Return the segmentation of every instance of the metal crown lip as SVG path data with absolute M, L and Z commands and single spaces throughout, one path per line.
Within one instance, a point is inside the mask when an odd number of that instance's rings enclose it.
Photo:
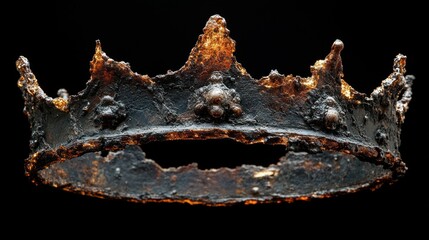
M 311 77 L 303 77 L 279 74 L 275 69 L 267 76 L 255 80 L 234 57 L 235 41 L 230 38 L 225 19 L 217 15 L 210 17 L 184 66 L 178 70 L 151 77 L 133 72 L 128 63 L 115 61 L 103 52 L 100 41 L 96 41 L 96 50 L 90 65 L 91 77 L 85 89 L 76 95 L 69 95 L 65 89 L 59 89 L 57 98 L 51 98 L 44 93 L 30 68 L 29 61 L 24 57 L 19 58 L 16 65 L 21 77 L 18 81 L 18 87 L 22 90 L 25 103 L 24 111 L 29 119 L 32 133 L 30 146 L 32 153 L 26 162 L 26 172 L 35 182 L 64 187 L 68 190 L 103 197 L 116 197 L 138 202 L 153 201 L 176 201 L 219 205 L 240 202 L 262 202 L 327 196 L 340 192 L 352 192 L 362 188 L 378 186 L 382 182 L 391 181 L 406 172 L 406 168 L 399 155 L 400 132 L 411 97 L 412 76 L 405 76 L 406 57 L 400 53 L 394 60 L 393 72 L 368 96 L 353 89 L 344 79 L 341 55 L 344 45 L 342 41 L 336 40 L 326 58 L 318 61 L 310 68 Z M 130 146 L 156 141 L 191 140 L 202 140 L 207 139 L 230 139 L 245 144 L 283 145 L 289 153 L 276 165 L 263 169 L 257 166 L 243 166 L 233 169 L 231 177 L 222 167 L 216 173 L 191 167 L 179 168 L 173 173 L 146 159 L 139 148 Z M 119 180 L 109 179 L 116 173 L 109 173 L 112 167 L 126 169 L 131 167 L 122 161 L 129 156 L 139 163 L 143 162 L 163 177 L 168 178 L 175 174 L 184 178 L 191 172 L 198 172 L 195 181 L 211 177 L 219 180 L 207 183 L 214 186 L 222 181 L 246 180 L 249 186 L 228 185 L 229 190 L 217 187 L 211 192 L 204 186 L 191 191 L 185 189 L 190 183 L 184 183 L 179 187 L 166 179 L 161 182 L 136 176 L 129 172 Z M 97 177 L 105 180 L 93 181 L 95 176 L 78 174 L 91 164 L 90 159 L 100 162 Z M 320 174 L 320 180 L 315 181 L 295 175 L 298 170 Z M 95 151 L 118 151 L 117 160 L 110 161 Z M 125 190 L 120 182 L 127 178 L 136 181 L 134 190 Z M 263 177 L 275 187 L 260 186 L 259 172 L 273 172 Z M 294 161 L 304 161 L 299 152 L 306 153 L 305 157 L 313 167 L 290 164 Z M 348 171 L 353 173 L 354 178 L 345 176 L 343 186 L 336 181 Z M 307 186 L 301 191 L 287 189 L 304 187 L 292 180 L 293 176 Z M 317 169 L 314 161 L 327 163 L 325 167 Z M 136 186 L 143 182 L 150 184 L 143 189 Z M 150 190 L 156 184 L 162 193 Z M 329 168 L 337 160 L 338 170 Z M 75 163 L 78 158 L 81 165 Z

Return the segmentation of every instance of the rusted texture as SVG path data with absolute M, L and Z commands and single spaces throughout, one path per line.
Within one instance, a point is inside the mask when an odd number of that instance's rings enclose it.
M 21 75 L 17 86 L 22 90 L 25 103 L 24 111 L 29 119 L 32 132 L 30 147 L 32 152 L 26 163 L 26 174 L 36 183 L 42 183 L 89 195 L 125 199 L 138 202 L 155 201 L 173 201 L 219 205 L 240 202 L 266 202 L 327 196 L 342 192 L 349 192 L 395 180 L 407 171 L 399 152 L 401 126 L 412 95 L 411 87 L 414 76 L 405 76 L 406 56 L 399 54 L 394 61 L 393 73 L 368 96 L 355 90 L 344 80 L 343 68 L 340 54 L 345 45 L 339 40 L 335 41 L 325 59 L 317 61 L 310 69 L 312 76 L 306 77 L 279 74 L 276 70 L 258 80 L 251 77 L 234 57 L 235 43 L 230 37 L 225 20 L 216 14 L 210 18 L 184 66 L 178 70 L 151 77 L 133 72 L 128 63 L 115 61 L 106 55 L 97 40 L 95 53 L 90 65 L 91 77 L 85 89 L 76 95 L 69 95 L 65 89 L 58 90 L 58 98 L 49 98 L 40 87 L 25 56 L 17 60 L 17 68 Z M 176 140 L 205 140 L 209 139 L 228 139 L 245 144 L 281 145 L 288 152 L 278 163 L 268 167 L 245 165 L 230 169 L 222 168 L 207 170 L 196 169 L 195 165 L 164 169 L 157 165 L 156 159 L 148 160 L 136 145 L 144 147 L 146 143 Z M 97 152 L 110 152 L 105 158 Z M 266 187 L 266 178 L 270 180 L 271 188 Z
M 145 201 L 149 200 L 184 201 L 214 205 L 254 201 L 267 202 L 290 201 L 298 197 L 327 197 L 333 193 L 344 192 L 352 192 L 364 187 L 370 186 L 367 182 L 380 183 L 391 177 L 392 172 L 382 166 L 361 161 L 351 154 L 323 152 L 312 154 L 304 152 L 290 152 L 279 160 L 278 164 L 273 164 L 267 167 L 244 165 L 233 169 L 227 168 L 222 168 L 207 170 L 199 170 L 196 163 L 176 168 L 161 168 L 155 161 L 148 159 L 138 146 L 128 146 L 125 150 L 116 152 L 103 157 L 97 152 L 88 153 L 64 162 L 55 163 L 50 168 L 39 171 L 42 179 L 55 186 L 63 186 L 64 190 L 88 192 L 94 195 Z
M 225 19 L 218 15 L 213 15 L 208 20 L 203 30 L 203 34 L 199 36 L 198 40 L 195 46 L 191 51 L 190 55 L 186 63 L 179 71 L 183 73 L 192 75 L 199 80 L 205 80 L 210 76 L 213 71 L 228 71 L 234 68 L 239 70 L 243 75 L 246 71 L 236 60 L 233 54 L 235 51 L 235 41 L 229 37 L 229 31 L 227 28 Z
M 99 125 L 103 128 L 107 128 L 114 129 L 126 118 L 126 113 L 125 106 L 120 102 L 115 101 L 111 96 L 107 95 L 103 96 L 99 104 L 96 108 L 96 116 L 94 120 L 95 124 Z

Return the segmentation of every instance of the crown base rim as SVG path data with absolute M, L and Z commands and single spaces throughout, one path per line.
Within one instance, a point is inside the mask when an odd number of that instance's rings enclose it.
M 60 188 L 69 191 L 102 198 L 124 199 L 133 202 L 177 202 L 210 205 L 228 205 L 236 203 L 256 203 L 300 200 L 311 198 L 322 198 L 369 188 L 376 188 L 387 182 L 393 182 L 405 172 L 406 168 L 400 159 L 389 152 L 363 143 L 346 141 L 332 136 L 310 135 L 308 131 L 299 133 L 292 129 L 288 131 L 276 129 L 234 129 L 213 128 L 191 129 L 176 128 L 176 132 L 169 128 L 124 134 L 82 139 L 69 145 L 37 152 L 27 160 L 27 174 L 36 183 L 40 183 Z M 309 161 L 309 168 L 300 165 L 294 168 L 287 164 L 280 164 L 263 167 L 251 165 L 237 167 L 233 169 L 223 168 L 212 170 L 201 170 L 192 165 L 171 169 L 163 169 L 153 161 L 145 158 L 143 152 L 138 146 L 152 141 L 193 140 L 206 140 L 209 139 L 229 139 L 246 144 L 260 143 L 285 146 L 289 156 L 295 158 L 294 162 Z M 138 188 L 134 191 L 122 189 L 130 183 L 140 186 L 151 183 L 158 178 L 148 179 L 140 177 L 151 171 L 121 176 L 119 184 L 116 179 L 102 183 L 98 179 L 108 179 L 117 168 L 128 170 L 143 162 L 147 165 L 144 169 L 155 169 L 161 176 L 168 171 L 169 177 L 187 172 L 181 177 L 186 178 L 186 174 L 199 175 L 193 181 L 204 182 L 212 178 L 231 183 L 217 191 L 202 185 L 198 188 L 201 192 L 188 193 L 184 190 L 180 192 L 171 187 L 173 182 L 168 180 L 154 184 L 161 192 L 149 193 L 146 188 Z M 252 177 L 261 173 L 264 180 L 276 181 L 279 172 L 285 173 L 280 177 L 283 187 L 274 191 L 263 190 L 267 185 L 261 185 L 261 179 Z M 110 151 L 119 156 L 129 156 L 112 161 L 119 166 L 109 164 L 112 160 L 112 156 L 102 157 L 100 151 Z M 221 194 L 229 189 L 235 189 L 246 194 L 238 196 Z M 247 179 L 246 189 L 241 189 L 237 183 L 243 181 Z M 325 167 L 322 171 L 316 166 L 322 162 Z M 182 189 L 193 189 L 195 186 L 187 186 Z M 218 171 L 219 176 L 209 176 Z M 315 174 L 323 176 L 307 178 Z M 295 172 L 308 177 L 296 176 Z M 227 176 L 236 175 L 233 180 Z M 336 169 L 331 166 L 344 166 Z M 292 186 L 287 185 L 292 181 Z M 212 182 L 213 187 L 217 182 Z
M 318 153 L 290 152 L 277 163 L 266 167 L 250 165 L 243 165 L 233 169 L 227 168 L 200 170 L 195 164 L 174 168 L 162 168 L 153 160 L 145 159 L 144 154 L 138 146 L 128 146 L 123 150 L 117 151 L 114 156 L 103 157 L 100 152 L 87 153 L 67 161 L 54 163 L 48 168 L 39 171 L 38 175 L 42 183 L 68 191 L 101 198 L 126 200 L 132 202 L 144 203 L 149 202 L 170 202 L 219 206 L 238 204 L 268 203 L 279 202 L 292 202 L 296 200 L 306 200 L 314 198 L 326 198 L 342 194 L 355 192 L 367 189 L 375 189 L 386 183 L 396 181 L 392 171 L 376 164 L 363 161 L 351 154 L 323 151 Z

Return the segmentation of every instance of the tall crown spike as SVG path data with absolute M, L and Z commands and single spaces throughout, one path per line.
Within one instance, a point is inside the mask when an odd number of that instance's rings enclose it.
M 368 96 L 353 89 L 343 78 L 343 68 L 340 54 L 345 45 L 339 40 L 335 41 L 325 59 L 317 61 L 310 69 L 312 76 L 306 77 L 281 74 L 275 70 L 258 80 L 251 77 L 234 57 L 235 43 L 230 37 L 225 20 L 217 14 L 210 18 L 184 66 L 178 70 L 151 77 L 133 72 L 128 63 L 115 61 L 106 55 L 97 39 L 94 57 L 90 63 L 90 78 L 85 89 L 76 95 L 69 96 L 65 89 L 60 89 L 56 99 L 49 98 L 40 87 L 25 57 L 20 57 L 16 65 L 21 77 L 17 82 L 25 101 L 25 109 L 32 129 L 31 142 L 31 154 L 26 161 L 26 173 L 36 184 L 40 183 L 91 196 L 117 198 L 135 202 L 178 202 L 214 205 L 302 200 L 379 187 L 382 183 L 396 181 L 407 169 L 400 157 L 399 148 L 401 127 L 412 96 L 411 86 L 414 77 L 405 75 L 406 56 L 399 54 L 394 61 L 393 72 Z M 187 159 L 200 148 L 206 149 L 198 156 L 199 161 L 205 161 L 213 155 L 224 158 L 234 156 L 230 161 L 242 161 L 234 167 L 223 166 L 211 169 L 200 169 L 196 163 L 177 167 L 161 167 L 157 158 L 149 160 L 144 152 L 150 152 L 150 145 L 162 144 L 160 155 L 184 151 Z M 258 163 L 277 151 L 281 152 L 274 163 L 267 165 Z M 243 151 L 238 154 L 225 151 L 232 146 Z M 176 153 L 169 162 L 178 161 Z M 248 165 L 248 157 L 257 162 Z M 204 143 L 195 149 L 195 142 Z M 181 147 L 172 148 L 174 143 Z
M 237 68 L 244 74 L 246 73 L 245 69 L 241 67 L 241 65 L 237 63 L 233 54 L 235 51 L 235 41 L 229 37 L 229 31 L 227 28 L 225 19 L 218 15 L 213 15 L 208 20 L 203 30 L 203 34 L 199 36 L 198 40 L 195 46 L 191 51 L 190 55 L 185 65 L 179 70 L 181 71 L 196 74 L 198 78 L 205 79 L 214 71 L 226 71 L 233 67 Z

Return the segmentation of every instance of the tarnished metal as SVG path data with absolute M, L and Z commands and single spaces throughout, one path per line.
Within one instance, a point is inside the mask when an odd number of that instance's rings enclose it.
M 328 56 L 311 67 L 312 77 L 286 76 L 274 71 L 259 80 L 252 78 L 234 57 L 235 43 L 230 37 L 225 20 L 217 14 L 210 18 L 184 66 L 176 71 L 153 77 L 132 72 L 129 64 L 111 59 L 103 52 L 99 41 L 90 67 L 91 77 L 85 89 L 76 95 L 69 95 L 65 89 L 59 89 L 57 98 L 49 98 L 39 86 L 26 58 L 20 57 L 16 64 L 21 76 L 18 83 L 25 100 L 25 111 L 32 127 L 31 146 L 32 153 L 26 162 L 26 173 L 33 181 L 92 196 L 123 199 L 138 202 L 152 201 L 215 205 L 303 200 L 314 197 L 325 197 L 366 188 L 378 188 L 382 183 L 394 181 L 407 170 L 399 156 L 400 128 L 411 97 L 412 76 L 405 76 L 405 56 L 399 54 L 395 59 L 393 72 L 369 97 L 356 91 L 343 80 L 343 71 L 340 53 L 345 45 L 339 40 L 335 41 Z M 159 165 L 156 158 L 148 159 L 144 152 L 147 145 L 154 142 L 224 140 L 226 139 L 250 146 L 259 144 L 283 147 L 285 154 L 272 164 L 238 164 L 234 167 L 222 166 L 210 169 L 199 169 L 197 163 L 172 167 Z M 201 152 L 199 161 L 203 162 L 211 152 Z M 197 153 L 199 149 L 187 149 L 189 155 Z M 212 152 L 224 151 L 213 146 Z M 159 149 L 166 152 L 172 149 Z

